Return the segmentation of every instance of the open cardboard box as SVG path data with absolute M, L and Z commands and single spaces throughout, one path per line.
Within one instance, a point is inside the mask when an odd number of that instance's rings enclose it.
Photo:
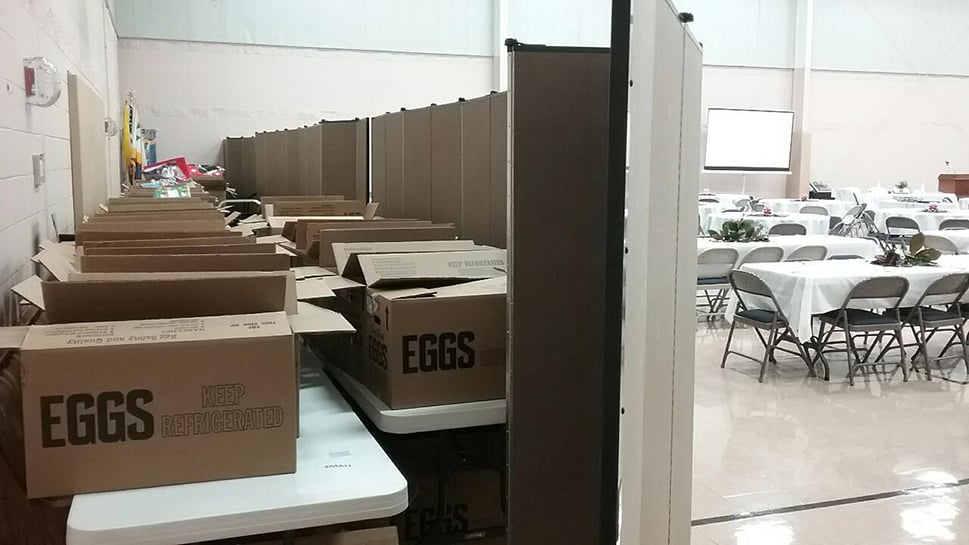
M 441 241 L 456 240 L 458 231 L 451 223 L 434 225 L 407 227 L 381 227 L 361 229 L 337 229 L 325 228 L 315 230 L 312 237 L 313 241 L 308 252 L 312 256 L 315 252 L 321 266 L 330 267 L 335 267 L 337 263 L 332 248 L 333 243 L 362 243 L 385 242 L 422 241 Z
M 363 272 L 360 266 L 359 255 L 386 254 L 462 252 L 495 249 L 476 245 L 474 241 L 466 240 L 434 240 L 427 241 L 374 242 L 332 243 L 331 247 L 337 272 L 342 276 L 357 279 L 363 279 Z M 428 261 L 434 258 L 428 258 L 421 261 Z
M 367 203 L 363 201 L 348 201 L 328 200 L 306 201 L 291 201 L 287 200 L 263 205 L 264 217 L 295 216 L 360 216 L 371 219 L 375 216 L 378 208 L 378 203 Z
M 28 496 L 38 497 L 288 472 L 295 471 L 295 439 L 298 421 L 294 334 L 348 334 L 354 329 L 340 314 L 299 300 L 293 273 L 245 273 L 75 275 L 74 281 L 45 283 L 32 280 L 34 303 L 45 310 L 49 321 L 63 324 L 0 329 L 0 347 L 21 350 Z
M 284 236 L 290 235 L 289 239 L 296 243 L 297 248 L 310 248 L 319 238 L 319 231 L 325 229 L 348 229 L 352 230 L 369 229 L 379 229 L 397 227 L 414 227 L 431 226 L 432 222 L 424 220 L 396 219 L 378 219 L 349 222 L 345 220 L 295 219 L 292 226 L 284 225 Z
M 86 253 L 80 257 L 80 270 L 84 272 L 178 272 L 199 271 L 203 272 L 222 271 L 284 271 L 290 268 L 290 256 L 276 253 L 250 253 L 151 255 L 90 255 Z

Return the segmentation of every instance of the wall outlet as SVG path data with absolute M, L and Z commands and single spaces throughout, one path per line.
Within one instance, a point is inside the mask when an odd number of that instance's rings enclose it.
M 33 171 L 34 187 L 36 188 L 47 182 L 46 181 L 46 171 L 44 153 L 34 154 L 32 157 L 33 161 Z

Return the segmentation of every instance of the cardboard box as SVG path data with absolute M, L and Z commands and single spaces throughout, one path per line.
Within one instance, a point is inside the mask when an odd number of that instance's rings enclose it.
M 221 212 L 214 210 L 184 210 L 153 212 L 113 212 L 101 213 L 89 218 L 87 223 L 113 222 L 117 222 L 172 221 L 201 220 L 224 220 L 224 216 Z
M 277 253 L 275 244 L 256 244 L 197 245 L 175 246 L 175 241 L 168 241 L 173 246 L 126 246 L 93 248 L 89 247 L 82 253 L 86 256 L 105 255 L 152 255 L 156 254 L 169 255 L 198 254 L 273 254 Z
M 281 202 L 291 202 L 295 201 L 300 202 L 340 201 L 344 201 L 345 197 L 341 195 L 313 195 L 315 196 L 299 195 L 280 196 L 264 196 L 260 199 L 263 205 L 274 205 Z
M 167 278 L 161 277 L 138 279 L 111 279 L 91 281 L 41 282 L 43 302 L 49 323 L 66 323 L 246 314 L 253 313 L 285 311 L 288 271 L 236 277 Z
M 370 365 L 368 377 L 370 389 L 392 409 L 400 409 L 496 399 L 505 397 L 507 312 L 506 305 L 506 277 L 430 290 L 425 288 L 393 290 L 373 290 L 368 297 L 367 354 Z
M 457 236 L 457 229 L 451 224 L 413 227 L 398 227 L 367 229 L 323 229 L 316 231 L 316 237 L 318 241 L 318 255 L 320 265 L 326 267 L 336 267 L 337 263 L 332 248 L 333 243 L 390 242 L 413 241 L 442 241 L 455 240 Z
M 372 254 L 413 254 L 433 252 L 462 252 L 482 250 L 491 248 L 477 246 L 474 241 L 462 240 L 438 240 L 434 241 L 367 242 L 345 243 L 331 243 L 331 251 L 333 252 L 336 269 L 341 276 L 363 280 L 363 275 L 358 256 Z
M 27 490 L 32 498 L 292 472 L 296 469 L 296 436 L 297 388 L 293 379 L 294 339 L 285 312 L 232 316 L 31 326 L 21 346 Z
M 372 214 L 368 209 L 369 205 L 363 201 L 281 201 L 271 205 L 271 216 L 367 216 L 372 218 L 377 210 L 373 209 Z
M 112 231 L 136 232 L 145 231 L 198 230 L 225 230 L 224 220 L 220 216 L 210 219 L 194 220 L 181 220 L 177 219 L 146 221 L 128 220 L 130 221 L 91 222 L 83 223 L 78 230 L 82 233 Z
M 180 238 L 174 240 L 154 238 L 148 239 L 115 240 L 109 241 L 92 241 L 85 244 L 83 248 L 79 246 L 76 250 L 85 251 L 90 248 L 110 248 L 133 247 L 166 246 L 176 245 L 180 246 L 199 245 L 222 245 L 253 244 L 259 242 L 255 236 L 242 236 L 237 233 L 233 233 L 228 236 L 221 235 L 208 237 Z
M 137 199 L 109 204 L 108 208 L 110 212 L 134 212 L 163 211 L 188 210 L 211 210 L 215 208 L 213 204 L 209 202 L 199 201 L 182 201 L 174 199 Z
M 93 232 L 89 231 L 76 233 L 76 243 L 80 246 L 93 242 L 110 241 L 125 241 L 154 239 L 155 240 L 164 240 L 184 238 L 202 238 L 223 237 L 228 238 L 243 237 L 242 233 L 225 230 L 224 225 L 220 230 L 206 229 L 186 229 L 176 228 L 164 231 L 113 231 Z
M 351 222 L 345 220 L 329 221 L 325 220 L 297 219 L 292 228 L 293 237 L 289 239 L 294 241 L 297 247 L 302 249 L 309 248 L 319 239 L 319 231 L 325 229 L 382 229 L 396 227 L 419 227 L 432 225 L 431 221 L 417 220 L 407 220 L 387 219 Z
M 445 285 L 463 281 L 483 279 L 504 276 L 507 270 L 506 250 L 483 249 L 472 251 L 451 251 L 428 253 L 355 254 L 366 285 L 373 288 L 392 287 Z M 346 271 L 350 270 L 349 258 L 341 274 L 347 276 Z M 445 244 L 424 242 L 418 244 Z M 449 243 L 461 241 L 446 241 Z
M 505 526 L 506 521 L 502 499 L 501 475 L 498 471 L 486 469 L 466 469 L 452 472 L 449 476 L 447 490 L 447 499 L 444 513 L 438 513 L 438 483 L 436 473 L 425 473 L 408 477 L 408 486 L 412 498 L 406 511 L 395 518 L 401 544 L 417 544 L 427 536 L 440 524 L 448 534 L 461 534 L 461 541 L 477 544 L 486 543 L 475 539 L 483 536 L 483 530 Z
M 80 257 L 80 271 L 85 272 L 175 272 L 198 271 L 284 271 L 290 268 L 290 257 L 282 254 L 200 254 L 194 255 L 184 254 L 182 255 L 84 255 Z

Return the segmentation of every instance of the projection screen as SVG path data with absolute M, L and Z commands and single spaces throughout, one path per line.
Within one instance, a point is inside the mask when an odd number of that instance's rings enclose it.
M 794 112 L 786 111 L 750 110 L 710 108 L 708 114 L 707 140 L 704 170 L 785 172 L 790 170 L 791 152 Z

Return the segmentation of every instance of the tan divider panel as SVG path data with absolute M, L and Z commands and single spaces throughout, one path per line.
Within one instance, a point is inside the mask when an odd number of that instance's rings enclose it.
M 282 165 L 280 165 L 287 195 L 304 195 L 301 179 L 301 163 L 299 133 L 299 129 L 285 129 L 282 133 L 282 139 L 286 152 L 284 156 L 285 160 Z
M 491 99 L 487 96 L 465 101 L 462 110 L 462 146 L 463 150 L 462 171 L 462 205 L 463 211 L 460 237 L 473 240 L 480 244 L 487 244 L 491 238 L 490 224 L 491 214 L 491 173 L 491 155 L 490 151 L 491 139 L 490 123 L 491 119 Z
M 261 196 L 268 194 L 270 164 L 269 159 L 271 135 L 264 131 L 263 133 L 257 133 L 254 137 L 255 165 L 255 177 L 254 184 L 256 193 Z
M 245 193 L 244 189 L 245 169 L 243 164 L 243 160 L 245 153 L 244 146 L 245 138 L 241 137 L 228 137 L 224 139 L 222 147 L 222 164 L 226 170 L 224 177 L 227 183 L 232 187 L 237 189 L 240 195 Z
M 380 203 L 380 214 L 391 218 L 386 189 L 386 116 L 371 117 L 370 129 L 371 193 L 371 201 Z
M 355 200 L 357 196 L 357 171 L 359 167 L 357 163 L 358 158 L 357 149 L 357 120 L 324 122 L 322 124 L 322 182 L 323 193 L 329 195 L 341 195 L 348 200 Z
M 507 198 L 507 141 L 508 137 L 507 124 L 507 93 L 497 93 L 490 96 L 490 115 L 491 113 L 490 132 L 490 236 L 487 244 L 501 248 L 507 248 L 507 211 L 508 207 Z
M 430 219 L 431 213 L 431 155 L 430 126 L 431 108 L 403 111 L 403 189 L 404 197 L 403 216 L 419 219 Z
M 513 180 L 509 180 L 513 205 L 513 236 L 509 249 L 509 434 L 509 531 L 515 544 L 560 543 L 583 545 L 602 543 L 599 513 L 603 495 L 616 495 L 616 490 L 602 490 L 603 410 L 614 410 L 603 405 L 603 371 L 600 363 L 605 354 L 607 308 L 605 304 L 606 257 L 602 249 L 607 237 L 607 210 L 609 50 L 538 48 L 538 52 L 517 50 L 510 54 L 511 83 Z M 569 445 L 567 457 L 562 455 L 562 445 Z M 568 400 L 568 410 L 563 411 L 562 400 Z
M 453 223 L 460 229 L 462 222 L 462 169 L 461 120 L 462 102 L 431 107 L 431 214 L 430 219 L 436 223 Z
M 403 120 L 402 113 L 398 112 L 386 116 L 385 140 L 386 144 L 385 150 L 386 154 L 385 167 L 385 188 L 386 194 L 385 199 L 387 206 L 381 205 L 383 217 L 404 217 L 403 154 Z
M 356 162 L 355 179 L 355 193 L 352 199 L 370 202 L 368 189 L 369 157 L 369 148 L 368 144 L 369 128 L 368 118 L 356 120 L 355 125 L 356 139 L 355 158 Z
M 323 163 L 322 158 L 323 136 L 323 129 L 321 125 L 315 125 L 296 130 L 299 153 L 298 186 L 300 195 L 322 195 L 323 181 Z
M 258 193 L 256 181 L 257 165 L 256 139 L 254 137 L 244 137 L 242 149 L 243 155 L 241 163 L 242 167 L 241 180 L 238 190 L 238 194 L 239 198 L 249 198 L 253 193 Z

